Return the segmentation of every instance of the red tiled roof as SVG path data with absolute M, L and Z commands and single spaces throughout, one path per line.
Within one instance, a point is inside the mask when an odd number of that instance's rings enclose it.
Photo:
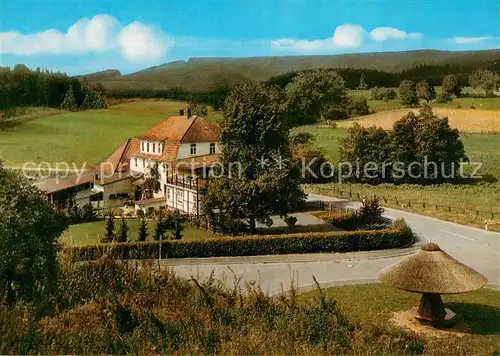
M 141 139 L 157 141 L 190 142 L 213 142 L 219 140 L 219 129 L 216 125 L 201 117 L 197 116 L 192 116 L 188 118 L 187 116 L 172 116 L 154 126 L 146 132 L 137 137 Z
M 181 143 L 202 142 L 215 142 L 219 140 L 219 130 L 218 126 L 201 117 L 195 116 L 188 117 L 186 116 L 173 116 L 161 122 L 153 127 L 145 133 L 133 139 L 130 145 L 130 151 L 129 156 L 134 156 L 166 162 L 170 162 L 177 159 L 179 147 Z M 160 141 L 164 141 L 162 155 L 140 152 L 140 139 Z
M 114 152 L 100 164 L 96 171 L 107 175 L 111 173 L 120 172 L 125 172 L 129 170 L 130 159 L 133 148 L 132 139 L 128 139 Z

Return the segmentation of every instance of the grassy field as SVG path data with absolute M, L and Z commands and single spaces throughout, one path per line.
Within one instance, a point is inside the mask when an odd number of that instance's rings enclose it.
M 58 112 L 54 115 L 45 116 L 35 120 L 21 121 L 7 127 L 0 126 L 0 158 L 6 165 L 21 165 L 25 162 L 66 162 L 80 165 L 86 162 L 90 166 L 99 163 L 115 150 L 125 140 L 138 134 L 172 115 L 178 114 L 178 110 L 186 106 L 184 102 L 178 102 L 158 100 L 142 100 L 111 106 L 107 109 L 77 112 Z M 208 118 L 215 121 L 221 116 L 217 113 L 210 112 Z
M 456 185 L 448 184 L 424 186 L 414 185 L 401 185 L 385 184 L 374 186 L 363 184 L 341 183 L 307 186 L 308 191 L 327 194 L 355 200 L 364 195 L 371 196 L 376 195 L 381 198 L 385 197 L 387 201 L 382 201 L 385 206 L 401 209 L 473 226 L 484 227 L 484 219 L 488 220 L 490 229 L 500 231 L 500 182 L 479 182 L 474 184 L 466 184 Z M 462 134 L 461 138 L 464 143 L 467 154 L 472 162 L 482 162 L 480 173 L 483 177 L 500 179 L 500 135 L 476 134 Z M 306 126 L 295 130 L 309 132 L 316 136 L 316 145 L 322 149 L 328 159 L 332 162 L 338 162 L 340 157 L 338 152 L 341 140 L 347 136 L 347 130 L 340 128 L 333 129 L 328 127 Z
M 106 221 L 97 221 L 96 222 L 84 223 L 70 226 L 68 230 L 60 238 L 60 242 L 64 244 L 80 245 L 93 244 L 99 243 L 105 232 Z M 214 238 L 218 236 L 210 232 L 185 224 L 182 233 L 182 240 L 196 240 Z M 128 241 L 137 241 L 139 228 L 140 224 L 140 220 L 136 219 L 128 219 L 127 222 L 129 228 L 128 235 Z M 147 223 L 148 227 L 149 239 L 152 239 L 155 229 L 155 220 L 148 220 Z M 115 220 L 116 231 L 117 231 L 121 221 L 119 219 Z
M 425 354 L 432 354 L 438 350 L 443 351 L 442 345 L 446 343 L 450 347 L 447 354 L 452 355 L 462 354 L 467 355 L 491 355 L 500 351 L 500 303 L 499 305 L 500 292 L 489 289 L 484 289 L 461 295 L 443 295 L 443 301 L 446 306 L 462 317 L 471 329 L 471 333 L 465 336 L 448 339 L 429 337 L 424 337 L 425 343 Z M 392 313 L 409 309 L 419 303 L 420 295 L 415 293 L 400 291 L 381 284 L 368 284 L 328 288 L 325 292 L 328 296 L 337 301 L 340 309 L 348 319 L 359 322 L 364 327 L 374 326 L 398 330 L 387 321 L 392 318 Z M 315 290 L 300 297 L 306 299 L 319 294 Z
M 452 102 L 443 104 L 432 102 L 432 106 L 435 107 L 450 109 L 471 109 L 472 106 L 476 109 L 489 110 L 500 110 L 500 97 L 489 98 L 477 97 L 463 97 L 459 98 L 454 98 Z M 350 90 L 348 94 L 352 97 L 364 97 L 368 100 L 368 104 L 371 110 L 378 112 L 401 109 L 405 109 L 398 99 L 385 102 L 381 100 L 371 100 L 371 94 L 370 90 Z M 480 96 L 484 94 L 482 91 L 467 87 L 462 90 L 464 95 L 469 95 Z M 436 92 L 439 93 L 443 90 L 441 87 L 436 87 Z

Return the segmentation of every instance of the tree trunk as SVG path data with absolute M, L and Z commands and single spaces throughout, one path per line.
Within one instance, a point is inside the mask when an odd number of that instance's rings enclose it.
M 255 218 L 251 217 L 253 218 L 249 218 L 249 225 L 250 233 L 252 234 L 256 234 L 256 223 Z

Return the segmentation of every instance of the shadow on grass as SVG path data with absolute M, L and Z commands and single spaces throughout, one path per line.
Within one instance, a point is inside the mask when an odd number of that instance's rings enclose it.
M 452 303 L 446 303 L 445 307 L 450 309 L 463 318 L 471 328 L 471 333 L 485 335 L 500 334 L 500 308 L 489 305 L 470 303 L 450 302 Z

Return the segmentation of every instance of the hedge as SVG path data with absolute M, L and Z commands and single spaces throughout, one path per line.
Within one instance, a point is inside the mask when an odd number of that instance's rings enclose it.
M 161 248 L 162 258 L 180 258 L 265 255 L 278 254 L 296 254 L 307 253 L 367 251 L 402 247 L 412 242 L 413 238 L 411 230 L 405 227 L 399 227 L 373 231 L 353 231 L 301 233 L 282 235 L 262 235 L 243 237 L 229 237 L 206 240 L 167 240 L 161 242 Z M 72 261 L 94 260 L 106 256 L 122 259 L 145 259 L 158 258 L 159 247 L 160 241 L 148 241 L 144 242 L 116 243 L 82 246 L 64 247 L 64 252 L 68 253 Z

